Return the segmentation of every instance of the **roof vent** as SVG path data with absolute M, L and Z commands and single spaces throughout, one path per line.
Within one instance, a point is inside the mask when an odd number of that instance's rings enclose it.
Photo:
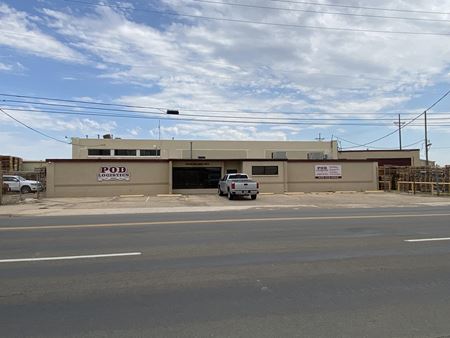
M 274 151 L 276 152 L 272 152 L 272 159 L 282 160 L 286 160 L 287 159 L 287 155 L 286 151 Z

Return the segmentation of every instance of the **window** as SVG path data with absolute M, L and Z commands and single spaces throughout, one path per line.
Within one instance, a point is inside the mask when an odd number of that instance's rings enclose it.
M 110 156 L 111 154 L 111 150 L 109 149 L 88 149 L 88 156 Z
M 229 176 L 229 179 L 233 180 L 234 179 L 248 179 L 248 176 L 245 174 L 233 174 Z
M 140 156 L 154 156 L 152 157 L 160 156 L 160 149 L 141 149 L 140 152 Z
M 137 151 L 132 149 L 116 149 L 114 152 L 115 156 L 136 156 Z
M 252 175 L 278 175 L 278 166 L 252 166 Z

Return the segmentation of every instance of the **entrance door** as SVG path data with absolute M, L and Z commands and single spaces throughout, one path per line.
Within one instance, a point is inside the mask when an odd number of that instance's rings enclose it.
M 179 168 L 172 168 L 173 189 L 214 189 L 218 187 L 218 183 L 220 179 L 221 175 L 221 167 L 181 167 Z

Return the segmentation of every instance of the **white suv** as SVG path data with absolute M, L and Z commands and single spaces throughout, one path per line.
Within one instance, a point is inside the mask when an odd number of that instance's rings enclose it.
M 8 185 L 10 190 L 13 191 L 20 192 L 24 194 L 43 190 L 42 184 L 38 181 L 31 180 L 27 180 L 24 178 L 20 176 L 12 175 L 3 175 L 3 182 Z

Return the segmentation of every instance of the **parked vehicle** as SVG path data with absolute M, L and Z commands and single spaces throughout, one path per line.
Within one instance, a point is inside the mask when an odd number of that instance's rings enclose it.
M 3 175 L 3 182 L 9 186 L 9 190 L 14 192 L 20 192 L 24 194 L 43 190 L 43 187 L 40 181 L 28 180 L 20 176 L 14 175 Z
M 250 179 L 247 174 L 239 173 L 234 173 L 232 174 L 227 174 L 219 181 L 218 190 L 219 195 L 222 196 L 226 194 L 229 200 L 233 199 L 237 196 L 250 196 L 252 200 L 256 199 L 257 195 L 259 192 L 259 183 Z

